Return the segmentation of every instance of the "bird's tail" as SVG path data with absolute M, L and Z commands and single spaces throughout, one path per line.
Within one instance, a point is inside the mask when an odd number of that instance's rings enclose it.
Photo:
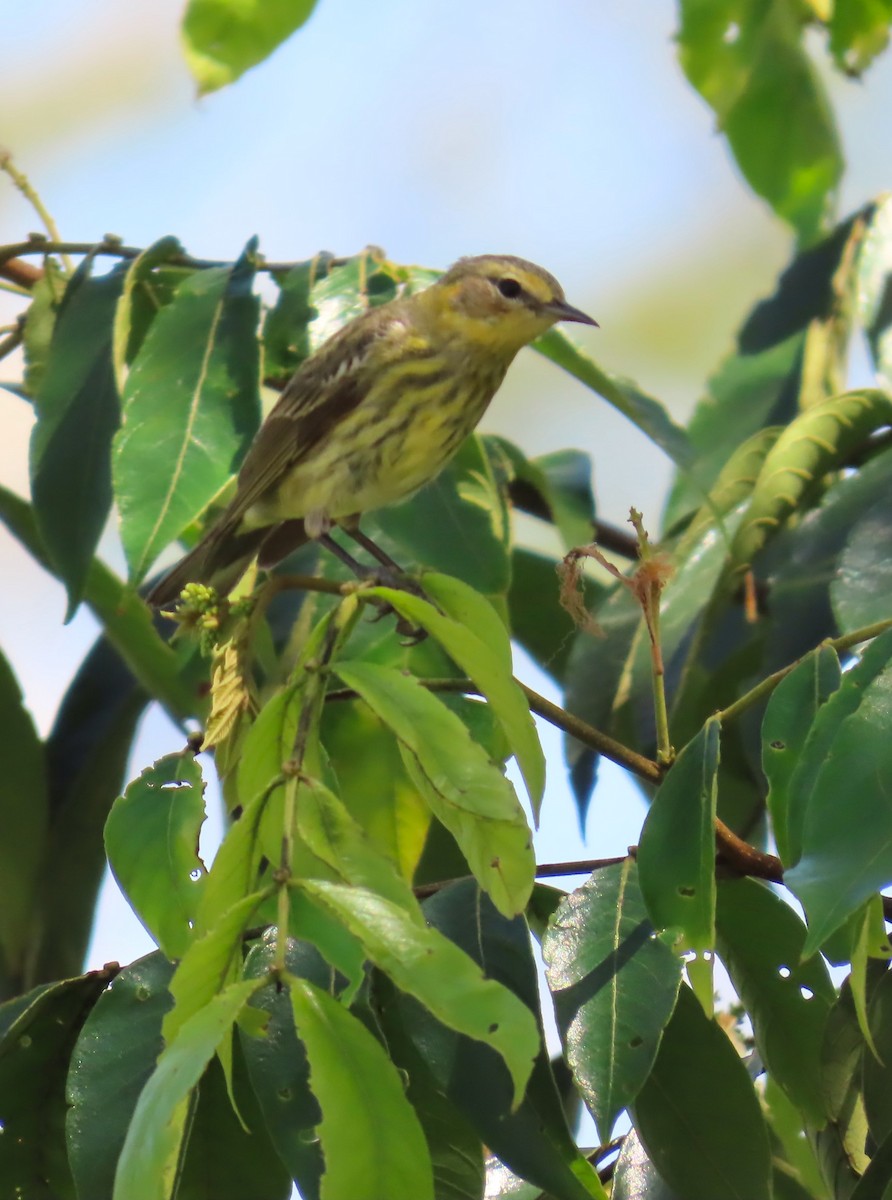
M 214 587 L 221 596 L 225 596 L 236 584 L 249 565 L 269 531 L 266 527 L 239 533 L 235 522 L 227 522 L 225 514 L 222 519 L 177 563 L 160 580 L 148 594 L 147 601 L 151 606 L 158 608 L 175 603 L 188 583 L 203 583 Z

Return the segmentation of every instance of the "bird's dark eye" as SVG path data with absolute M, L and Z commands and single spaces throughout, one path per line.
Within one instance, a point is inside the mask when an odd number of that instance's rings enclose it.
M 522 287 L 518 281 L 512 278 L 502 278 L 497 281 L 497 288 L 502 296 L 509 299 L 515 299 L 519 297 L 522 291 Z

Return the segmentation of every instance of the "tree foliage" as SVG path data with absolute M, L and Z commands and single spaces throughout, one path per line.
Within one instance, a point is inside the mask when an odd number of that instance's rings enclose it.
M 419 593 L 349 581 L 340 563 L 306 545 L 266 578 L 250 575 L 231 604 L 195 604 L 179 622 L 151 614 L 137 591 L 171 542 L 192 545 L 221 503 L 261 417 L 261 390 L 276 390 L 322 338 L 362 309 L 431 282 L 434 273 L 393 263 L 378 251 L 269 266 L 252 239 L 234 261 L 197 262 L 170 236 L 143 250 L 109 240 L 77 249 L 39 238 L 0 250 L 0 275 L 29 291 L 21 321 L 0 352 L 25 344 L 21 397 L 35 406 L 30 502 L 0 489 L 0 519 L 32 556 L 99 619 L 103 632 L 72 680 L 47 739 L 39 738 L 11 670 L 0 656 L 4 902 L 0 911 L 0 1194 L 132 1200 L 285 1198 L 294 1180 L 307 1200 L 537 1199 L 868 1200 L 892 1187 L 891 1022 L 885 888 L 892 884 L 892 612 L 888 587 L 892 518 L 892 199 L 879 196 L 840 221 L 833 212 L 843 163 L 832 112 L 812 55 L 818 31 L 839 70 L 861 72 L 888 41 L 889 1 L 681 0 L 678 54 L 687 76 L 711 107 L 746 180 L 794 230 L 797 244 L 774 293 L 754 307 L 685 430 L 630 380 L 612 377 L 556 330 L 536 349 L 641 428 L 678 466 L 657 545 L 633 513 L 634 537 L 597 521 L 587 456 L 578 449 L 529 459 L 506 439 L 477 435 L 421 494 L 369 520 L 369 533 L 419 580 Z M 544 760 L 532 712 L 565 730 L 570 782 L 584 818 L 603 755 L 629 770 L 652 801 L 638 844 L 624 860 L 592 860 L 590 878 L 569 895 L 538 882 L 528 818 L 504 765 L 515 759 L 530 814 L 548 822 Z M 255 6 L 192 0 L 183 23 L 187 57 L 204 92 L 237 78 L 309 16 L 313 3 Z M 158 950 L 137 962 L 79 975 L 105 858 Z M 122 777 L 140 713 L 158 702 L 182 731 L 180 743 L 129 783 Z M 230 820 L 211 863 L 197 853 L 211 758 Z M 513 676 L 512 637 L 564 691 L 566 708 L 549 704 Z M 532 939 L 539 940 L 564 1055 L 548 1061 Z M 95 555 L 114 506 L 130 574 L 125 582 Z M 553 558 L 515 542 L 516 509 L 553 528 Z M 851 390 L 846 355 L 855 338 L 865 337 L 874 378 Z M 581 1098 L 593 1116 L 601 1146 L 578 1146 L 571 1114 Z M 714 963 L 722 962 L 735 995 L 714 999 Z M 617 1158 L 612 1136 L 624 1112 L 632 1121 Z M 406 645 L 394 618 L 428 635 Z

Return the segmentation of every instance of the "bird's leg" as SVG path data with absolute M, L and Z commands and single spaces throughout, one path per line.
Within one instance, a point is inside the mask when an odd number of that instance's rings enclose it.
M 374 556 L 380 564 L 378 568 L 364 566 L 327 533 L 320 534 L 317 540 L 356 575 L 359 580 L 379 581 L 388 586 L 410 590 L 419 595 L 423 595 L 420 588 L 407 583 L 406 577 L 396 563 L 377 547 L 373 541 L 361 534 L 357 537 L 358 530 L 346 530 L 349 534 Z M 397 614 L 396 628 L 406 644 L 414 644 L 425 639 L 426 632 L 413 625 L 405 618 Z M 378 602 L 378 619 L 395 612 L 392 606 L 385 602 Z
M 388 572 L 397 577 L 402 581 L 405 577 L 405 573 L 398 563 L 382 549 L 378 546 L 376 542 L 362 531 L 357 524 L 343 526 L 345 532 L 360 546 L 364 549 L 382 566 L 386 568 Z

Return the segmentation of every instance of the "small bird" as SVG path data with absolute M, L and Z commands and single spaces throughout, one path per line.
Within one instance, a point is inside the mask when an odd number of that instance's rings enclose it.
M 354 566 L 353 561 L 328 534 L 338 524 L 388 568 L 396 566 L 358 529 L 361 514 L 404 499 L 437 475 L 480 421 L 518 351 L 561 320 L 596 325 L 593 319 L 567 303 L 561 286 L 549 272 L 523 259 L 503 254 L 461 258 L 438 281 L 416 294 L 391 300 L 354 318 L 301 364 L 257 433 L 241 467 L 233 500 L 193 549 L 160 580 L 147 598 L 154 607 L 172 603 L 190 581 L 212 585 L 223 595 L 233 588 L 256 554 L 262 566 L 274 564 L 304 540 L 317 539 Z

